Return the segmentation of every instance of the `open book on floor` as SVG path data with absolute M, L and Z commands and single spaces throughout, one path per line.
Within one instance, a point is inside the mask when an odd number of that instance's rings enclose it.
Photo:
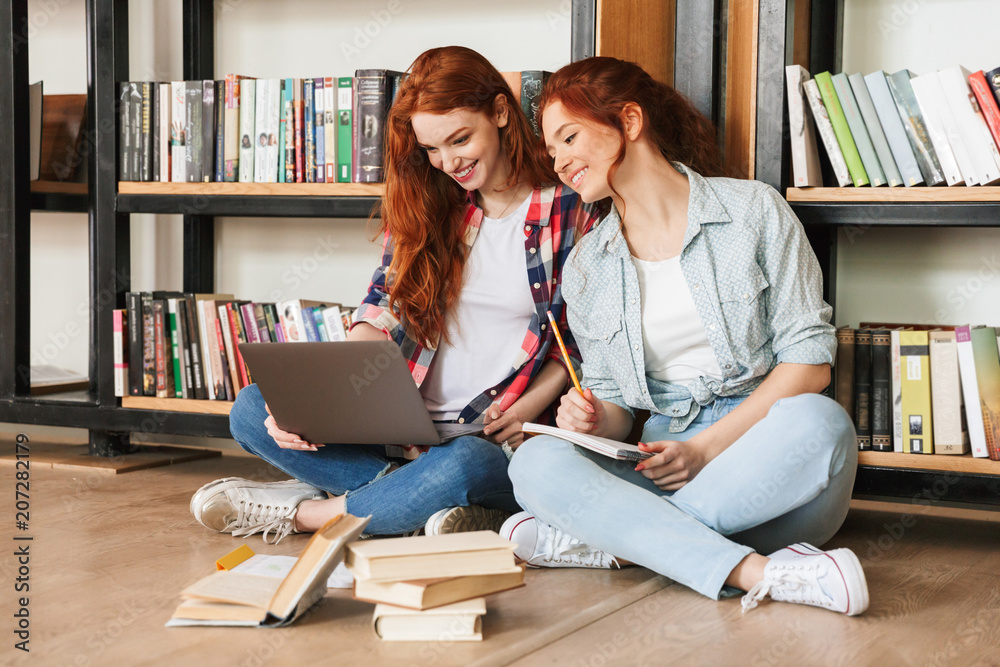
M 199 625 L 283 626 L 292 623 L 327 593 L 327 580 L 344 556 L 346 544 L 358 539 L 369 519 L 345 514 L 331 520 L 312 536 L 293 567 L 283 579 L 229 571 L 219 571 L 197 582 L 182 592 L 183 601 L 167 624 L 168 627 Z
M 637 462 L 650 457 L 653 454 L 640 450 L 637 446 L 601 437 L 584 434 L 555 427 L 528 422 L 522 425 L 522 431 L 529 434 L 554 436 L 608 457 L 620 460 Z

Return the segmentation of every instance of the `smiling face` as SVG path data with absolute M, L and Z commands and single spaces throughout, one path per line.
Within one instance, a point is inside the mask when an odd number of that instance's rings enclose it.
M 557 100 L 546 105 L 542 119 L 542 129 L 548 153 L 554 160 L 554 168 L 561 181 L 576 191 L 585 202 L 594 202 L 612 195 L 609 180 L 609 171 L 621 148 L 621 138 L 610 129 L 569 114 L 561 102 Z
M 507 108 L 505 104 L 491 115 L 465 108 L 458 109 L 444 114 L 417 112 L 411 118 L 411 125 L 418 143 L 426 152 L 432 166 L 444 172 L 468 191 L 484 190 L 488 191 L 501 189 L 509 173 L 508 162 L 503 154 L 500 142 L 499 129 L 507 125 Z

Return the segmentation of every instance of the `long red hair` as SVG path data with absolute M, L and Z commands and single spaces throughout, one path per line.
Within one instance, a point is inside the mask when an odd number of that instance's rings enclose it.
M 539 125 L 546 105 L 559 101 L 570 114 L 612 129 L 621 138 L 621 148 L 609 171 L 609 181 L 614 192 L 613 177 L 624 160 L 626 148 L 626 137 L 623 122 L 623 109 L 627 103 L 635 103 L 643 110 L 644 132 L 667 160 L 680 162 L 703 176 L 727 176 L 713 125 L 687 98 L 670 86 L 654 79 L 637 64 L 609 57 L 590 57 L 562 67 L 548 79 L 539 101 Z
M 419 147 L 410 120 L 418 112 L 444 114 L 460 108 L 488 114 L 495 113 L 496 95 L 503 95 L 509 111 L 507 125 L 499 129 L 501 150 L 508 160 L 510 173 L 505 185 L 510 188 L 525 180 L 536 188 L 557 182 L 556 176 L 503 76 L 481 55 L 466 47 L 450 46 L 427 50 L 414 60 L 389 112 L 386 133 L 386 189 L 381 205 L 381 232 L 391 233 L 393 255 L 386 280 L 390 307 L 397 308 L 410 336 L 424 344 L 436 347 L 439 336 L 445 333 L 446 315 L 456 301 L 461 288 L 466 252 L 462 227 L 467 193 L 457 182 L 431 165 L 424 150 Z

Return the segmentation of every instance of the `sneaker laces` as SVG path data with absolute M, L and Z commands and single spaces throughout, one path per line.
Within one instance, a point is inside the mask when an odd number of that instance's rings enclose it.
M 294 519 L 298 507 L 293 507 L 260 503 L 248 500 L 240 500 L 237 517 L 228 527 L 232 529 L 232 536 L 237 537 L 247 537 L 262 531 L 262 537 L 265 543 L 277 544 L 282 539 L 290 533 L 294 532 Z M 268 535 L 273 532 L 274 542 L 269 542 Z
M 819 582 L 819 574 L 815 564 L 780 563 L 767 570 L 763 579 L 752 587 L 742 599 L 742 614 L 757 607 L 760 600 L 773 592 L 778 593 L 778 597 L 773 597 L 777 600 L 813 604 L 828 607 L 830 603 L 825 599 L 814 599 L 816 591 L 823 592 Z
M 553 545 L 550 556 L 543 558 L 544 562 L 570 563 L 589 567 L 610 569 L 612 565 L 617 568 L 621 568 L 616 558 L 603 551 L 595 549 L 557 528 L 550 526 L 553 536 Z

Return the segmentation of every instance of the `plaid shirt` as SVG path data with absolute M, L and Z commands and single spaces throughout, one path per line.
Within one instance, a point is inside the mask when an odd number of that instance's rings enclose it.
M 486 410 L 494 404 L 502 410 L 508 409 L 526 389 L 547 359 L 563 361 L 558 346 L 553 346 L 554 337 L 545 312 L 551 310 L 558 323 L 568 351 L 575 364 L 580 364 L 579 352 L 567 325 L 561 286 L 563 266 L 576 242 L 599 218 L 594 206 L 583 203 L 575 192 L 561 184 L 533 190 L 524 228 L 527 280 L 536 307 L 509 375 L 497 385 L 487 388 L 462 410 L 457 421 L 461 423 L 483 423 Z M 420 387 L 437 350 L 423 345 L 409 336 L 406 326 L 388 306 L 387 273 L 393 254 L 392 238 L 388 231 L 384 235 L 382 265 L 375 272 L 366 297 L 355 315 L 355 323 L 366 322 L 385 332 L 400 346 L 415 381 Z M 464 218 L 463 240 L 470 249 L 476 240 L 484 212 L 475 202 L 474 193 L 469 193 Z

